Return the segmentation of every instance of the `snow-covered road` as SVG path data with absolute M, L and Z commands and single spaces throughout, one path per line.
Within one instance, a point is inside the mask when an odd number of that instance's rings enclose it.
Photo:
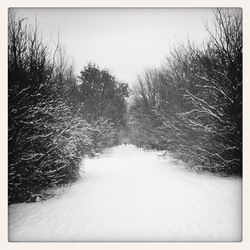
M 146 152 L 131 145 L 115 147 L 104 152 L 100 158 L 84 160 L 85 172 L 82 179 L 69 188 L 61 197 L 55 197 L 44 202 L 17 204 L 9 206 L 9 241 L 15 241 L 241 241 L 241 179 L 217 177 L 205 174 L 201 175 L 189 172 L 177 166 L 176 162 L 170 158 L 164 159 L 158 156 L 159 152 Z

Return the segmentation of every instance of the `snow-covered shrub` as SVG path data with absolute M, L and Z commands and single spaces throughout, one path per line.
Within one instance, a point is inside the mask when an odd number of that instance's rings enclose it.
M 125 97 L 127 93 L 127 85 L 116 81 L 107 71 L 101 71 L 97 68 L 90 68 L 91 76 L 95 78 L 96 74 L 100 75 L 101 82 L 89 82 L 94 88 L 92 92 L 87 94 L 76 82 L 72 67 L 67 65 L 63 51 L 58 44 L 55 53 L 51 56 L 48 48 L 39 37 L 38 27 L 30 28 L 26 25 L 25 19 L 16 18 L 15 14 L 10 11 L 9 16 L 8 39 L 8 74 L 9 78 L 8 99 L 9 103 L 8 110 L 8 167 L 9 203 L 29 201 L 35 201 L 46 189 L 71 183 L 78 178 L 80 165 L 82 158 L 87 155 L 92 155 L 104 148 L 110 146 L 114 143 L 117 132 L 123 121 L 124 112 L 126 112 Z M 94 110 L 91 102 L 93 96 L 96 96 Z M 101 85 L 106 78 L 105 85 Z

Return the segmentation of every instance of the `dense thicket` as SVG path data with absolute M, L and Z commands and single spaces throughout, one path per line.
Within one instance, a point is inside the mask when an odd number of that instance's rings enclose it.
M 130 110 L 130 120 L 131 140 L 138 145 L 166 150 L 185 162 L 193 168 L 205 169 L 214 172 L 221 172 L 229 174 L 241 174 L 242 170 L 242 14 L 240 9 L 216 9 L 215 14 L 215 32 L 210 32 L 210 41 L 201 49 L 189 44 L 188 46 L 178 46 L 167 59 L 164 66 L 160 69 L 148 70 L 138 79 L 138 83 L 135 88 Z
M 8 177 L 9 190 L 8 195 L 10 203 L 35 200 L 46 189 L 75 181 L 78 177 L 81 158 L 87 154 L 92 154 L 115 143 L 117 134 L 124 126 L 124 115 L 126 111 L 125 98 L 128 94 L 127 85 L 119 82 L 106 70 L 100 70 L 97 66 L 89 65 L 81 72 L 80 82 L 75 75 L 72 66 L 68 65 L 65 53 L 60 46 L 56 45 L 55 51 L 51 54 L 49 48 L 41 39 L 37 27 L 28 27 L 25 20 L 16 17 L 14 13 L 10 12 L 8 30 L 8 162 L 9 166 Z

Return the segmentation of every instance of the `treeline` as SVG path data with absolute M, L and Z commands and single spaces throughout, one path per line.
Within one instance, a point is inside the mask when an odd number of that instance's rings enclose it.
M 128 85 L 119 81 L 107 70 L 102 70 L 93 64 L 88 64 L 80 73 L 80 77 L 76 76 L 72 66 L 68 64 L 65 53 L 61 46 L 57 43 L 53 52 L 42 40 L 37 26 L 33 27 L 28 26 L 26 20 L 18 17 L 10 10 L 8 28 L 8 167 L 8 193 L 9 203 L 33 201 L 43 193 L 46 189 L 70 183 L 76 180 L 79 176 L 80 163 L 83 156 L 92 155 L 104 148 L 117 143 L 117 135 L 125 126 L 126 103 L 125 99 L 128 95 Z
M 146 71 L 138 78 L 138 82 L 134 90 L 132 101 L 129 110 L 130 137 L 133 142 L 140 146 L 154 148 L 160 150 L 166 150 L 175 157 L 184 161 L 191 168 L 231 174 L 241 175 L 242 171 L 242 13 L 240 9 L 218 9 L 214 12 L 216 21 L 214 32 L 208 31 L 210 35 L 209 41 L 200 48 L 193 45 L 181 46 L 172 51 L 171 55 L 165 59 L 165 64 L 160 68 Z

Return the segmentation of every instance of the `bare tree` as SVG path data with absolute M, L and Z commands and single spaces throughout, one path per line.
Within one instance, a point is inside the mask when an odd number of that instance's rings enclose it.
M 200 49 L 190 44 L 186 46 L 180 46 L 171 53 L 162 69 L 153 72 L 148 71 L 139 79 L 137 93 L 131 108 L 132 130 L 136 131 L 137 138 L 141 138 L 141 143 L 153 145 L 157 143 L 158 148 L 162 148 L 171 152 L 177 157 L 189 163 L 190 166 L 198 166 L 203 169 L 207 169 L 211 171 L 241 174 L 242 168 L 242 64 L 242 18 L 240 9 L 216 9 L 215 14 L 215 27 L 214 32 L 210 31 L 210 41 Z M 151 131 L 150 139 L 143 139 L 143 131 Z

